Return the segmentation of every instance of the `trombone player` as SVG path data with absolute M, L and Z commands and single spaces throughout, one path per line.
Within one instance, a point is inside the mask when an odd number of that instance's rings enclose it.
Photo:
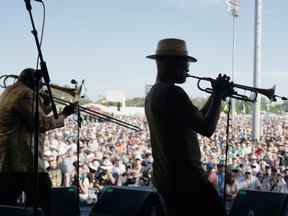
M 26 196 L 26 205 L 32 205 L 32 186 L 33 175 L 33 148 L 32 144 L 34 123 L 33 118 L 33 90 L 35 86 L 35 78 L 36 70 L 29 68 L 25 68 L 20 74 L 17 81 L 12 85 L 6 88 L 0 96 L 0 204 L 15 205 L 21 191 L 24 191 Z M 75 112 L 75 105 L 71 104 L 64 107 L 63 112 L 59 114 L 58 120 L 46 114 L 50 108 L 46 109 L 47 103 L 40 103 L 39 108 L 39 131 L 41 137 L 46 131 L 64 126 L 64 119 Z M 43 141 L 42 137 L 39 140 L 39 165 L 38 169 L 39 175 L 39 201 L 38 206 L 42 207 L 46 215 L 49 215 L 49 194 L 51 186 L 51 182 L 44 166 L 43 155 Z
M 210 183 L 202 167 L 201 160 L 201 154 L 197 136 L 198 133 L 204 136 L 210 137 L 215 130 L 219 118 L 220 112 L 221 101 L 228 96 L 231 87 L 230 78 L 225 75 L 220 74 L 216 80 L 212 82 L 213 92 L 204 107 L 200 110 L 193 105 L 190 99 L 183 89 L 175 84 L 181 84 L 185 82 L 189 68 L 189 63 L 198 61 L 193 57 L 189 56 L 186 47 L 185 41 L 173 38 L 167 38 L 159 41 L 156 54 L 147 56 L 147 58 L 156 60 L 157 70 L 157 75 L 155 83 L 146 97 L 145 102 L 145 112 L 148 122 L 150 133 L 153 158 L 153 174 L 152 181 L 157 190 L 163 198 L 166 205 L 167 212 L 169 216 L 184 215 L 194 215 L 201 211 L 201 215 L 226 215 L 224 206 L 216 191 Z

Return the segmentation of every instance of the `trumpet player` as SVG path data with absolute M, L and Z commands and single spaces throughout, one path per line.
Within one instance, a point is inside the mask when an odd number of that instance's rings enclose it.
M 35 86 L 35 76 L 36 70 L 28 67 L 21 72 L 16 83 L 6 88 L 0 97 L 0 204 L 15 205 L 17 198 L 23 190 L 26 194 L 26 205 L 32 205 L 33 155 L 33 145 L 32 147 L 34 121 L 33 120 L 33 90 Z M 46 115 L 45 106 L 49 105 L 45 102 L 39 104 L 39 131 L 41 137 L 47 131 L 56 128 L 64 126 L 64 119 L 75 112 L 75 104 L 67 105 L 57 120 L 52 116 Z M 43 139 L 39 139 L 39 189 L 39 201 L 38 206 L 42 207 L 46 215 L 49 215 L 49 193 L 51 186 L 51 182 L 44 166 L 43 155 Z
M 159 41 L 156 52 L 156 54 L 147 56 L 148 58 L 156 60 L 157 70 L 157 75 L 155 83 L 146 97 L 145 102 L 145 111 L 148 122 L 150 132 L 153 157 L 153 183 L 157 190 L 162 196 L 165 202 L 167 210 L 169 216 L 180 215 L 194 215 L 199 212 L 203 215 L 210 215 L 211 211 L 215 215 L 226 215 L 224 206 L 214 187 L 210 184 L 201 164 L 201 154 L 197 137 L 197 133 L 207 137 L 212 135 L 215 129 L 219 118 L 221 102 L 225 97 L 229 95 L 230 78 L 225 75 L 220 74 L 216 80 L 212 83 L 213 93 L 203 108 L 200 110 L 193 105 L 189 97 L 181 87 L 174 85 L 184 83 L 189 69 L 189 63 L 198 61 L 193 57 L 189 56 L 187 50 L 185 41 L 173 38 L 167 38 Z

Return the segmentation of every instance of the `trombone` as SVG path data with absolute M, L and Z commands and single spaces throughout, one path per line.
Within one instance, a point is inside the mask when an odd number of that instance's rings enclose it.
M 80 112 L 83 112 L 91 116 L 96 119 L 100 119 L 112 122 L 121 126 L 135 131 L 138 132 L 143 131 L 140 127 L 118 119 L 108 115 L 82 106 L 78 105 Z M 80 86 L 81 87 L 75 88 L 65 87 L 54 84 L 50 84 L 50 88 L 58 90 L 70 95 L 78 100 L 79 100 L 84 80 L 83 80 Z M 18 79 L 18 75 L 2 75 L 1 77 L 0 75 L 0 80 L 3 79 L 3 80 L 0 85 L 1 88 L 5 88 L 8 87 L 7 83 L 8 79 L 12 79 L 16 80 Z M 53 100 L 54 99 L 56 103 L 63 105 L 68 105 L 73 103 L 63 99 L 53 96 Z M 44 96 L 43 93 L 42 91 L 42 96 Z
M 124 127 L 134 130 L 137 132 L 141 131 L 142 130 L 141 128 L 137 126 L 121 120 L 117 119 L 113 117 L 94 110 L 81 106 L 78 103 L 77 107 L 78 105 L 80 112 L 81 112 L 85 113 L 95 118 L 96 119 L 100 119 L 112 122 Z M 64 87 L 53 84 L 50 85 L 52 89 L 56 89 L 60 91 L 62 91 L 78 99 L 80 99 L 79 98 L 84 81 L 83 80 L 80 86 L 81 87 L 75 88 Z M 54 99 L 56 103 L 63 105 L 67 105 L 72 104 L 72 103 L 63 99 L 53 96 L 53 100 Z
M 85 107 L 78 105 L 79 107 L 80 112 L 86 113 L 96 119 L 100 119 L 108 121 L 114 123 L 119 124 L 117 125 L 139 132 L 143 130 L 141 128 L 137 126 L 124 121 L 120 120 L 108 115 L 102 113 Z M 60 98 L 54 97 L 53 98 L 57 104 L 58 103 L 62 105 L 65 105 L 72 104 L 72 103 Z
M 91 116 L 95 119 L 100 119 L 112 122 L 113 123 L 118 124 L 118 125 L 135 131 L 138 132 L 142 130 L 141 128 L 137 126 L 121 120 L 117 119 L 113 117 L 94 110 L 81 106 L 78 104 L 79 111 L 87 114 Z M 53 84 L 50 85 L 52 89 L 54 89 L 65 92 L 65 93 L 69 94 L 75 98 L 79 100 L 82 87 L 84 81 L 82 81 L 82 83 L 79 88 L 74 88 L 64 87 Z M 72 104 L 72 102 L 53 96 L 53 100 L 54 99 L 56 103 L 63 105 L 67 105 Z
M 6 83 L 9 81 L 7 80 L 12 79 L 16 80 L 18 79 L 18 75 L 9 75 L 5 74 L 0 76 L 0 82 L 1 80 L 0 84 L 0 88 L 6 88 L 10 85 Z
M 275 95 L 275 89 L 276 87 L 274 86 L 270 89 L 265 89 L 252 87 L 239 84 L 238 84 L 231 82 L 232 92 L 230 96 L 229 94 L 229 97 L 240 100 L 244 101 L 253 102 L 253 103 L 256 102 L 258 94 L 261 94 L 265 96 L 271 100 L 272 101 L 276 101 L 276 97 L 281 97 L 277 95 Z M 190 77 L 193 78 L 198 79 L 197 86 L 200 90 L 211 94 L 213 93 L 213 89 L 211 88 L 202 88 L 200 84 L 202 80 L 203 81 L 208 81 L 211 83 L 215 82 L 216 80 L 212 78 L 206 77 L 200 77 L 188 74 L 186 74 L 186 77 Z M 238 91 L 239 90 L 249 91 L 255 96 L 251 97 L 243 94 L 239 94 Z

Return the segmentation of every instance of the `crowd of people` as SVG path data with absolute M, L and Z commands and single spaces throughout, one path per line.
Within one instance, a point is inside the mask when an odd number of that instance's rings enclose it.
M 130 186 L 136 185 L 147 186 L 151 186 L 152 156 L 151 148 L 148 146 L 149 140 L 147 125 L 144 115 L 122 116 L 113 116 L 118 119 L 134 125 L 140 126 L 143 130 L 139 132 L 129 129 L 108 121 L 99 120 L 83 114 L 80 132 L 78 140 L 78 128 L 76 116 L 67 119 L 65 123 L 65 127 L 49 131 L 46 135 L 45 142 L 45 150 L 46 166 L 54 187 L 76 185 L 77 157 L 77 147 L 78 141 L 80 150 L 79 161 L 80 198 L 83 200 L 90 198 L 89 189 L 100 193 L 105 185 Z
M 114 117 L 138 126 L 143 130 L 138 132 L 125 128 L 109 121 L 97 120 L 86 115 L 82 115 L 82 121 L 78 140 L 76 115 L 65 119 L 65 127 L 52 130 L 47 132 L 45 140 L 45 151 L 46 166 L 54 187 L 76 185 L 77 145 L 79 141 L 80 152 L 79 157 L 79 165 L 80 199 L 88 202 L 97 199 L 92 192 L 100 193 L 105 185 L 128 186 L 152 186 L 151 179 L 153 158 L 150 143 L 147 121 L 144 114 L 135 114 L 131 115 L 114 115 Z M 209 180 L 217 190 L 221 197 L 224 197 L 224 188 L 226 188 L 226 200 L 231 201 L 235 198 L 240 189 L 250 189 L 288 193 L 288 125 L 287 116 L 283 115 L 266 114 L 262 115 L 262 123 L 263 135 L 258 143 L 252 142 L 251 138 L 252 128 L 252 122 L 251 115 L 235 115 L 231 123 L 227 169 L 225 179 L 226 124 L 226 116 L 222 112 L 216 131 L 211 138 L 199 136 L 203 167 L 207 173 Z
M 275 192 L 288 193 L 288 131 L 287 115 L 263 114 L 261 118 L 262 122 L 262 136 L 259 142 L 252 142 L 251 136 L 252 134 L 252 122 L 251 115 L 238 115 L 233 118 L 228 149 L 228 164 L 226 172 L 226 179 L 224 179 L 225 163 L 224 157 L 226 149 L 226 120 L 225 116 L 221 116 L 217 130 L 211 139 L 201 138 L 201 149 L 203 156 L 204 165 L 210 181 L 216 188 L 220 196 L 224 198 L 224 180 L 226 180 L 226 200 L 232 204 L 240 189 L 268 191 Z

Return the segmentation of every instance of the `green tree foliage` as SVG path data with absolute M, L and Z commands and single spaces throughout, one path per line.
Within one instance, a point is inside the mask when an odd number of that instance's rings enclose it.
M 136 97 L 134 98 L 128 99 L 124 102 L 126 102 L 126 106 L 135 107 L 144 107 L 145 98 L 143 97 Z M 103 97 L 99 99 L 95 102 L 98 103 L 99 103 L 106 106 L 118 106 L 119 102 L 116 102 L 108 101 L 104 98 L 106 97 Z
M 275 113 L 283 113 L 284 112 L 283 105 L 282 104 L 279 104 L 275 105 L 271 107 L 270 108 L 270 112 Z
M 262 97 L 261 100 L 261 111 L 265 111 L 269 112 L 276 113 L 288 112 L 288 102 L 286 102 L 282 104 L 275 104 L 271 103 L 269 99 Z M 236 113 L 251 114 L 253 110 L 253 103 L 245 101 L 240 100 L 236 100 L 235 105 Z M 126 106 L 137 107 L 144 107 L 145 98 L 143 97 L 134 97 L 136 98 L 127 99 L 126 102 Z M 192 103 L 197 107 L 200 109 L 204 106 L 208 99 L 208 97 L 204 98 L 205 97 L 194 97 L 196 98 L 192 98 Z M 95 102 L 98 103 L 108 106 L 117 106 L 119 102 L 109 102 L 105 100 L 105 97 L 102 97 Z M 228 107 L 228 98 L 223 104 L 222 102 L 221 111 L 227 112 Z
M 283 110 L 284 112 L 288 112 L 288 101 L 285 101 L 283 104 Z
M 144 97 L 137 97 L 133 98 L 126 100 L 126 106 L 140 107 L 144 107 L 145 99 Z

